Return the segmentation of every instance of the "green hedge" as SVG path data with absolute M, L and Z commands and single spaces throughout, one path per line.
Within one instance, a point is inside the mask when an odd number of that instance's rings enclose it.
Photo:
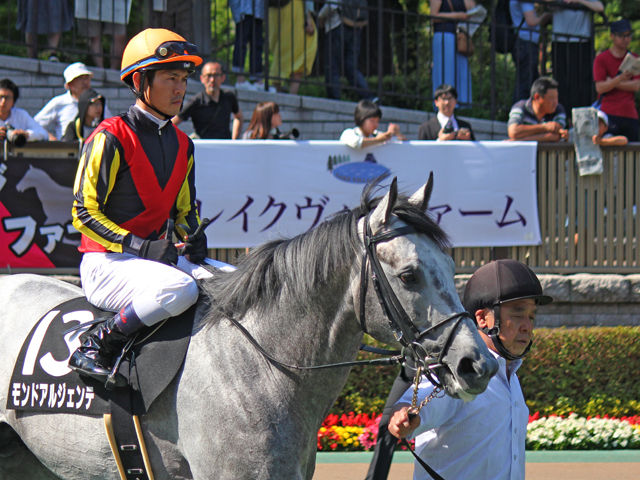
M 519 375 L 527 403 L 532 413 L 538 411 L 543 415 L 556 414 L 564 415 L 575 412 L 582 416 L 605 415 L 615 416 L 636 415 L 640 413 L 640 327 L 584 327 L 572 329 L 537 329 L 533 348 L 519 371 Z M 398 371 L 398 367 L 356 367 L 352 371 L 342 392 L 332 409 L 332 413 L 354 412 L 359 413 L 381 412 L 388 393 Z M 359 358 L 372 358 L 376 356 L 362 353 Z M 367 343 L 382 346 L 371 339 Z

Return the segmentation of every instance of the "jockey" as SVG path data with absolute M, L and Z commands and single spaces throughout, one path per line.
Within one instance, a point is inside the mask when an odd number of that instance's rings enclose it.
M 211 275 L 201 264 L 207 255 L 207 239 L 203 232 L 189 237 L 181 256 L 172 240 L 172 232 L 164 231 L 169 219 L 173 220 L 181 235 L 193 234 L 200 223 L 195 200 L 194 146 L 191 140 L 169 120 L 181 110 L 188 77 L 202 61 L 196 46 L 170 30 L 149 28 L 130 39 L 123 53 L 121 78 L 134 92 L 136 100 L 126 113 L 104 120 L 87 140 L 83 148 L 74 185 L 73 224 L 82 234 L 80 251 L 84 253 L 80 267 L 82 285 L 89 302 L 103 309 L 116 312 L 114 317 L 95 326 L 82 336 L 83 343 L 70 357 L 69 368 L 104 382 L 110 374 L 114 357 L 121 352 L 128 339 L 140 329 L 181 313 L 196 302 L 199 292 L 195 279 Z M 117 375 L 116 386 L 125 385 L 124 377 Z

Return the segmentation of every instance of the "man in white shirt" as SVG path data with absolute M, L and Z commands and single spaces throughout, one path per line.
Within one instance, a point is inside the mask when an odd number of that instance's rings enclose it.
M 78 100 L 81 94 L 91 87 L 91 79 L 93 74 L 83 63 L 77 62 L 67 66 L 63 73 L 65 81 L 64 86 L 67 92 L 52 98 L 34 117 L 37 122 L 48 131 L 49 139 L 53 141 L 58 140 L 61 138 L 68 124 L 74 120 L 78 114 Z M 105 104 L 104 118 L 108 118 L 112 116 L 107 106 Z
M 19 144 L 25 141 L 46 141 L 48 136 L 46 131 L 23 109 L 14 106 L 19 97 L 19 89 L 17 85 L 9 79 L 2 79 L 0 82 L 0 141 L 4 141 L 9 131 L 9 141 Z
M 532 344 L 532 335 L 537 305 L 549 304 L 553 300 L 544 294 L 537 276 L 525 265 L 514 260 L 496 260 L 478 269 L 468 282 L 464 293 L 463 304 L 474 316 L 482 338 L 500 363 L 499 371 L 490 381 L 486 390 L 471 401 L 444 396 L 435 397 L 415 416 L 410 416 L 413 389 L 409 388 L 397 404 L 397 409 L 391 418 L 388 429 L 395 437 L 402 438 L 410 435 L 416 438 L 415 452 L 443 478 L 459 479 L 525 480 L 525 446 L 528 412 L 516 372 Z M 435 389 L 427 380 L 419 384 L 417 404 L 424 399 Z M 423 467 L 416 462 L 413 480 L 430 479 Z

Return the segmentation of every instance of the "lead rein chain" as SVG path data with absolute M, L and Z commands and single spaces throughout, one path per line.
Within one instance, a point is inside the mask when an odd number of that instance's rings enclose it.
M 439 386 L 434 386 L 433 390 L 419 405 L 417 404 L 418 392 L 419 383 L 422 376 L 422 366 L 418 366 L 414 379 L 413 386 L 413 392 L 411 406 L 409 409 L 409 414 L 410 418 L 419 414 L 420 410 L 435 398 L 438 398 L 439 394 L 443 392 L 443 389 Z

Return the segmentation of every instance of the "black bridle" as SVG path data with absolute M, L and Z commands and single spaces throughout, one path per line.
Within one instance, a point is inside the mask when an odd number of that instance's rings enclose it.
M 386 316 L 397 341 L 401 343 L 404 348 L 412 353 L 416 364 L 424 367 L 425 374 L 435 386 L 441 386 L 439 381 L 433 375 L 433 370 L 444 366 L 443 359 L 453 339 L 453 335 L 464 317 L 472 318 L 470 314 L 465 311 L 454 314 L 425 329 L 419 329 L 407 313 L 390 285 L 379 261 L 376 249 L 376 244 L 417 232 L 412 226 L 404 226 L 393 229 L 384 229 L 373 236 L 368 214 L 364 221 L 364 230 L 363 234 L 365 251 L 362 258 L 360 289 L 360 323 L 363 331 L 367 332 L 365 317 L 365 300 L 368 282 L 367 265 L 371 265 L 371 279 L 381 307 Z M 454 325 L 447 337 L 440 345 L 439 352 L 436 356 L 426 351 L 421 342 L 427 336 L 437 329 L 454 320 Z
M 412 226 L 405 226 L 390 230 L 384 230 L 373 236 L 369 223 L 369 214 L 364 221 L 364 241 L 365 249 L 362 261 L 360 289 L 360 313 L 359 318 L 362 330 L 366 333 L 365 314 L 365 302 L 368 280 L 367 269 L 368 259 L 371 259 L 371 278 L 381 306 L 389 321 L 390 326 L 396 338 L 412 355 L 416 364 L 424 367 L 425 375 L 435 386 L 442 387 L 439 381 L 433 374 L 434 369 L 444 366 L 442 360 L 453 339 L 453 335 L 458 325 L 464 317 L 472 318 L 468 312 L 459 312 L 444 319 L 428 328 L 421 330 L 417 327 L 405 311 L 390 285 L 380 264 L 375 247 L 376 244 L 401 236 L 417 232 Z M 277 367 L 292 370 L 313 370 L 360 365 L 389 365 L 401 363 L 406 359 L 404 353 L 387 358 L 305 366 L 287 364 L 275 358 L 265 351 L 249 331 L 229 313 L 220 311 L 224 316 L 243 334 L 265 359 Z M 440 327 L 452 320 L 456 320 L 454 326 L 441 347 L 437 357 L 430 355 L 420 343 L 421 339 Z M 385 354 L 392 354 L 397 352 L 384 351 Z

